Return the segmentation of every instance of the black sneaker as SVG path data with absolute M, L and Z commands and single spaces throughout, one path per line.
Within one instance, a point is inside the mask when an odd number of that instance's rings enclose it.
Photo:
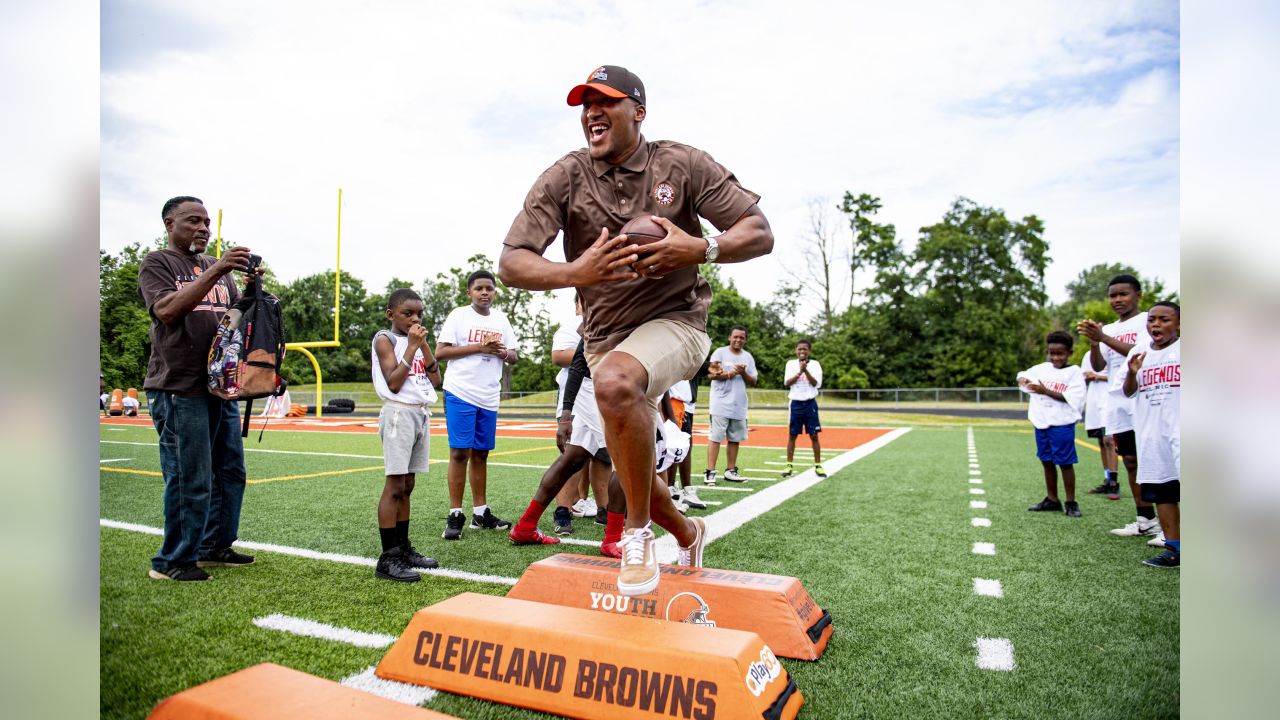
M 607 511 L 602 509 L 597 512 L 595 518 L 595 522 L 600 525 L 607 526 Z
M 573 532 L 572 523 L 572 516 L 569 508 L 562 506 L 557 506 L 553 512 L 554 522 L 554 531 L 556 535 L 568 535 Z
M 464 525 L 465 525 L 465 517 L 461 511 L 454 511 L 449 514 L 446 523 L 446 527 L 441 537 L 446 540 L 457 540 L 461 538 Z
M 1180 567 L 1180 553 L 1176 552 L 1171 549 L 1167 549 L 1161 555 L 1143 560 L 1143 564 L 1154 567 L 1161 568 L 1171 568 L 1176 569 Z
M 379 558 L 375 570 L 375 577 L 401 582 L 416 582 L 421 579 L 419 574 L 411 569 L 407 562 L 403 547 L 397 547 L 384 552 Z
M 203 559 L 198 560 L 196 564 L 197 568 L 212 567 L 237 567 L 255 564 L 255 557 L 239 553 L 229 548 L 225 548 L 213 552 Z
M 1039 512 L 1048 511 L 1061 512 L 1063 511 L 1063 507 L 1061 503 L 1057 501 L 1051 500 L 1046 497 L 1046 498 L 1039 503 L 1028 507 L 1028 511 Z
M 1110 486 L 1108 482 L 1104 481 L 1103 483 L 1093 488 L 1086 490 L 1087 494 L 1100 494 L 1104 495 L 1108 493 Z
M 421 555 L 411 543 L 408 543 L 402 547 L 404 562 L 410 567 L 415 568 L 434 569 L 439 567 L 439 563 L 434 559 Z
M 1065 514 L 1070 517 L 1081 517 L 1082 515 L 1077 502 L 1071 501 L 1067 501 L 1065 504 Z
M 489 530 L 498 529 L 510 529 L 513 525 L 508 521 L 502 520 L 492 513 L 491 509 L 486 507 L 484 515 L 472 515 L 471 529 L 485 529 Z
M 164 571 L 159 571 L 155 569 L 149 570 L 149 577 L 158 580 L 170 580 L 182 582 L 195 581 L 202 581 L 213 580 L 212 576 L 203 570 L 196 566 L 173 566 Z

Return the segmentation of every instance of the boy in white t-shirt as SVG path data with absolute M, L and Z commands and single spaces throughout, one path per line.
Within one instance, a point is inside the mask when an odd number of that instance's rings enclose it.
M 519 360 L 515 348 L 518 341 L 505 315 L 492 307 L 496 292 L 496 280 L 490 271 L 478 270 L 468 276 L 466 292 L 472 304 L 453 310 L 442 325 L 434 356 L 448 365 L 444 381 L 444 401 L 450 450 L 448 478 L 450 508 L 443 539 L 460 540 L 465 520 L 462 510 L 463 489 L 469 477 L 473 501 L 471 529 L 510 529 L 511 523 L 494 515 L 486 503 L 487 458 L 496 441 L 496 424 L 504 363 L 513 364 Z
M 1121 378 L 1127 355 L 1134 346 L 1146 344 L 1150 340 L 1146 328 L 1146 314 L 1138 310 L 1142 295 L 1140 283 L 1133 275 L 1121 274 L 1110 280 L 1107 300 L 1120 319 L 1104 326 L 1094 320 L 1083 320 L 1076 329 L 1091 342 L 1090 358 L 1094 370 L 1108 374 L 1109 389 L 1105 422 L 1106 431 L 1125 467 L 1131 493 L 1135 501 L 1136 521 L 1110 531 L 1116 536 L 1154 536 L 1159 534 L 1160 526 L 1151 503 L 1142 500 L 1137 481 L 1138 462 L 1135 436 L 1133 430 L 1133 400 L 1124 395 L 1121 385 Z
M 377 511 L 382 550 L 375 569 L 375 577 L 404 582 L 417 582 L 421 577 L 413 568 L 438 568 L 437 561 L 420 555 L 409 540 L 410 500 L 417 474 L 429 470 L 429 405 L 436 401 L 435 387 L 440 381 L 439 367 L 428 346 L 426 329 L 420 325 L 425 303 L 412 289 L 400 288 L 389 294 L 386 313 L 392 329 L 377 332 L 371 343 L 371 375 L 376 392 L 383 402 L 379 415 L 379 432 L 383 447 L 386 478 Z
M 1086 385 L 1086 398 L 1083 413 L 1087 437 L 1098 439 L 1101 464 L 1104 472 L 1102 483 L 1088 490 L 1088 494 L 1101 494 L 1112 500 L 1119 500 L 1118 467 L 1114 447 L 1107 437 L 1105 419 L 1108 391 L 1108 377 L 1105 372 L 1093 371 L 1091 353 L 1085 353 L 1080 364 Z
M 1078 461 L 1075 445 L 1075 424 L 1081 417 L 1080 410 L 1084 404 L 1085 390 L 1083 376 L 1079 367 L 1069 362 L 1073 341 L 1067 332 L 1055 331 L 1048 334 L 1046 341 L 1048 361 L 1017 374 L 1019 388 L 1031 395 L 1028 405 L 1028 416 L 1034 427 L 1037 455 L 1043 466 L 1046 497 L 1040 503 L 1028 507 L 1029 511 L 1064 512 L 1064 504 L 1058 500 L 1057 477 L 1060 469 L 1066 498 L 1065 513 L 1071 517 L 1080 517 L 1081 513 L 1075 498 L 1075 477 L 1074 466 Z
M 1147 315 L 1147 325 L 1150 341 L 1148 346 L 1135 346 L 1128 355 L 1122 386 L 1126 396 L 1135 398 L 1135 426 L 1139 464 L 1138 480 L 1143 499 L 1154 504 L 1163 530 L 1165 553 L 1143 561 L 1146 565 L 1163 568 L 1178 568 L 1180 564 L 1180 399 L 1181 392 L 1180 337 L 1180 307 L 1173 302 L 1160 302 L 1152 306 Z
M 796 359 L 787 361 L 784 371 L 784 386 L 789 387 L 789 432 L 786 459 L 787 463 L 780 477 L 787 478 L 793 474 L 793 459 L 797 437 L 803 431 L 810 437 L 814 461 L 814 473 L 821 478 L 827 477 L 821 463 L 821 450 L 819 438 L 821 427 L 816 399 L 823 377 L 821 363 L 810 358 L 811 344 L 808 339 L 800 339 L 795 346 Z

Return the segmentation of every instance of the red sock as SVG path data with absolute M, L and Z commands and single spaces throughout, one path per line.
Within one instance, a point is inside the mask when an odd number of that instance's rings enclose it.
M 531 500 L 529 505 L 521 518 L 518 522 L 515 529 L 529 532 L 536 529 L 538 522 L 546 507 L 535 500 Z
M 606 543 L 611 542 L 616 543 L 620 541 L 623 532 L 625 520 L 625 514 L 607 511 L 607 522 L 604 540 Z

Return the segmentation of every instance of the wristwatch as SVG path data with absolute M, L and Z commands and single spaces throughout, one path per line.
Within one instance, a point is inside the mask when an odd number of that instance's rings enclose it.
M 716 238 L 708 236 L 704 238 L 708 244 L 705 254 L 705 263 L 715 263 L 718 259 L 720 248 Z

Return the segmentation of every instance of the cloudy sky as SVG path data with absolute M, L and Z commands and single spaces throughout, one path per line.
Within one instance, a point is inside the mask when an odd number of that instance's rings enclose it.
M 882 216 L 910 243 L 921 226 L 937 222 L 956 196 L 1043 220 L 1053 259 L 1046 282 L 1054 300 L 1081 269 L 1099 261 L 1124 261 L 1179 288 L 1179 18 L 1177 2 L 836 2 L 718 1 L 659 3 L 523 0 L 519 2 L 174 2 L 170 0 L 104 0 L 101 7 L 101 244 L 109 251 L 160 235 L 159 208 L 168 196 L 193 193 L 224 213 L 223 235 L 260 253 L 284 281 L 333 268 L 337 188 L 344 188 L 342 266 L 378 291 L 393 275 L 416 283 L 481 251 L 494 256 L 533 179 L 561 155 L 584 145 L 576 110 L 564 104 L 565 93 L 599 64 L 625 65 L 643 78 L 649 99 L 646 138 L 678 140 L 706 149 L 758 194 L 778 240 L 772 258 L 724 268 L 752 299 L 766 301 L 789 269 L 798 270 L 815 197 L 832 206 L 846 190 L 882 198 Z

